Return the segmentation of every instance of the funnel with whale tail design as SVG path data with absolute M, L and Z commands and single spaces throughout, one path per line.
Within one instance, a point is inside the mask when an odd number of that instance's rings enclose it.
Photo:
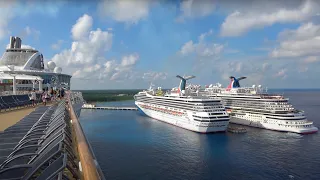
M 229 90 L 232 88 L 236 88 L 240 87 L 240 85 L 239 81 L 243 79 L 246 79 L 246 77 L 242 77 L 236 78 L 234 76 L 230 76 L 231 81 L 227 88 Z
M 178 91 L 184 93 L 186 85 L 186 81 L 190 79 L 195 78 L 195 76 L 192 76 L 182 77 L 179 75 L 176 76 L 176 77 L 181 79 Z

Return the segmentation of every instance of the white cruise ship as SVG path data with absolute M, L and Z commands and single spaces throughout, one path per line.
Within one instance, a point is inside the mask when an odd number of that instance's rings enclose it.
M 237 78 L 230 76 L 231 82 L 227 88 L 221 87 L 221 84 L 211 85 L 205 89 L 205 94 L 210 97 L 214 98 L 218 97 L 222 98 L 224 106 L 225 106 L 230 116 L 230 122 L 233 123 L 268 129 L 273 130 L 291 132 L 302 134 L 308 134 L 317 132 L 318 128 L 314 126 L 312 121 L 308 121 L 303 111 L 295 109 L 289 102 L 289 99 L 281 95 L 267 93 L 267 90 L 262 88 L 260 84 L 258 87 L 254 86 L 240 88 L 239 80 L 244 79 L 246 77 Z
M 16 94 L 21 93 L 28 93 L 28 90 L 34 89 L 38 91 L 52 87 L 56 87 L 58 88 L 63 87 L 66 89 L 70 89 L 71 75 L 66 74 L 62 72 L 62 68 L 57 66 L 53 61 L 49 61 L 45 67 L 45 62 L 42 53 L 35 49 L 29 49 L 22 46 L 22 42 L 20 38 L 11 36 L 10 38 L 10 42 L 7 48 L 0 59 L 0 95 Z
M 199 96 L 195 93 L 188 89 L 186 89 L 186 80 L 193 78 L 195 77 L 193 76 L 186 77 L 176 76 L 181 79 L 179 88 L 173 88 L 172 90 L 165 93 L 159 88 L 155 91 L 152 86 L 147 90 L 140 92 L 134 96 L 136 105 L 138 109 L 148 116 L 155 119 L 180 127 L 193 131 L 203 133 L 217 132 L 221 132 L 226 131 L 229 121 L 229 117 L 223 106 L 220 98 L 210 98 L 203 96 Z

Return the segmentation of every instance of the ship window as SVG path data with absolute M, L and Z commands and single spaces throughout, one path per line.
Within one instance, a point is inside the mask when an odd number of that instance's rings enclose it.
M 43 69 L 43 63 L 41 59 L 41 57 L 42 56 L 38 55 L 33 62 L 30 67 L 32 69 Z
M 24 66 L 26 63 L 35 52 L 5 52 L 0 62 L 0 65 L 9 65 L 20 66 Z

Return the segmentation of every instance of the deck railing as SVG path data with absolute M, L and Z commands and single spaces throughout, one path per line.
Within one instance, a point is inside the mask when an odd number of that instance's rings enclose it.
M 83 175 L 83 179 L 88 180 L 101 180 L 105 179 L 103 174 L 98 163 L 90 145 L 88 141 L 85 136 L 80 123 L 78 119 L 83 102 L 84 102 L 82 96 L 81 92 L 73 92 L 69 91 L 68 93 L 67 91 L 67 97 L 69 106 L 69 110 L 70 116 L 72 120 L 73 129 L 75 136 L 77 146 L 77 150 L 79 155 L 81 166 L 82 171 Z
M 13 91 L 1 91 L 0 94 L 0 96 L 5 96 L 14 95 Z M 16 95 L 21 95 L 30 94 L 30 91 L 16 91 Z M 34 91 L 37 93 L 42 93 L 39 91 Z

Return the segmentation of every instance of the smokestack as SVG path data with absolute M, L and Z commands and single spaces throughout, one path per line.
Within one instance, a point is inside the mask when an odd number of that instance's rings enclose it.
M 18 37 L 17 36 L 18 44 L 17 48 L 21 49 L 21 39 Z
M 14 48 L 15 42 L 15 38 L 12 36 L 10 36 L 10 42 L 9 46 L 10 44 L 9 48 L 12 49 Z
M 15 37 L 15 48 L 17 49 L 21 49 L 21 39 L 19 37 Z

